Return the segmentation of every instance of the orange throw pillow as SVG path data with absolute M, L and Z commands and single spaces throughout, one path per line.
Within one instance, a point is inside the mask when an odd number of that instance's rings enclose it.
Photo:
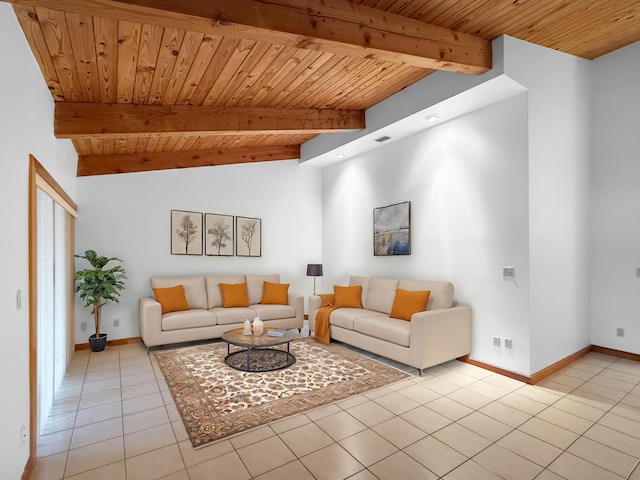
M 288 305 L 288 292 L 289 284 L 278 284 L 264 281 L 263 294 L 260 304 L 275 304 Z
M 335 307 L 352 308 L 362 308 L 361 297 L 362 287 L 359 285 L 355 286 L 346 287 L 342 286 L 334 286 L 335 303 L 334 304 Z
M 248 307 L 249 303 L 247 294 L 246 283 L 234 284 L 226 284 L 220 283 L 219 285 L 221 290 L 224 308 L 237 307 Z
M 410 291 L 401 289 L 397 289 L 392 309 L 389 317 L 410 321 L 413 314 L 419 312 L 424 311 L 426 308 L 430 294 L 430 290 L 424 291 Z
M 178 311 L 188 310 L 189 308 L 184 292 L 183 285 L 177 285 L 177 286 L 166 288 L 154 288 L 152 289 L 154 293 L 156 301 L 160 302 L 162 309 L 162 314 Z

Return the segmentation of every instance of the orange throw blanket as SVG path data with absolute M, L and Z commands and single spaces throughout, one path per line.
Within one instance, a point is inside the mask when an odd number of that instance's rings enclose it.
M 328 344 L 330 343 L 330 330 L 329 319 L 332 312 L 338 308 L 333 305 L 335 301 L 334 294 L 320 294 L 322 305 L 316 312 L 316 321 L 314 334 L 316 343 L 317 342 Z

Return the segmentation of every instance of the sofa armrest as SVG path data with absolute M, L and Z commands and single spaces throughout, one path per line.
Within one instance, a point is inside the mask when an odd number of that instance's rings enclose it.
M 147 347 L 161 345 L 162 319 L 162 308 L 159 302 L 152 298 L 148 297 L 139 298 L 139 329 L 140 335 L 144 343 Z
M 315 331 L 315 323 L 316 313 L 318 309 L 322 306 L 322 301 L 320 295 L 313 295 L 309 297 L 308 304 L 308 310 L 309 330 L 310 332 Z
M 304 298 L 302 295 L 294 293 L 288 293 L 288 305 L 295 307 L 296 317 L 296 321 L 300 326 L 301 329 L 304 324 Z
M 410 337 L 411 348 L 416 356 L 413 360 L 424 368 L 469 354 L 471 350 L 472 330 L 472 313 L 471 308 L 464 306 L 458 306 L 449 308 L 419 312 L 411 316 Z

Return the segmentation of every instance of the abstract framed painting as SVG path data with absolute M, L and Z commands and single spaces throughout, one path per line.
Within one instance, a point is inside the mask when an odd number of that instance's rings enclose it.
M 199 212 L 195 212 L 178 210 L 171 210 L 171 254 L 180 255 L 203 255 L 203 214 Z
M 410 255 L 410 202 L 404 202 L 376 208 L 373 210 L 373 244 L 374 256 L 405 255 Z
M 230 215 L 226 215 L 205 213 L 205 255 L 212 256 L 233 256 L 234 252 L 234 217 Z
M 261 219 L 255 218 L 236 216 L 236 256 L 261 257 Z

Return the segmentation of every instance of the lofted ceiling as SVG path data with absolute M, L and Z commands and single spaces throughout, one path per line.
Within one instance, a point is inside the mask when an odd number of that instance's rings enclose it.
M 640 2 L 636 0 L 114 0 L 10 0 L 55 102 L 54 135 L 71 139 L 79 156 L 78 175 L 83 176 L 300 158 L 300 145 L 318 134 L 363 129 L 365 110 L 439 69 L 473 75 L 491 69 L 491 40 L 504 34 L 591 60 L 640 39 Z

